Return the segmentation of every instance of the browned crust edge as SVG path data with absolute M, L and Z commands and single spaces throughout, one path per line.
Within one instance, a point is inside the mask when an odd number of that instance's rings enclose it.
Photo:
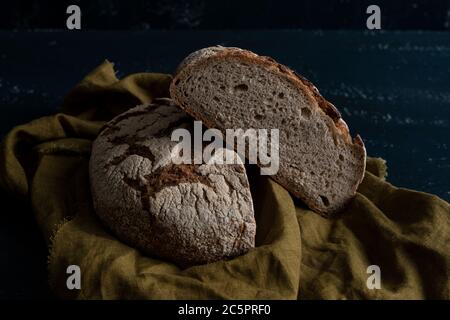
M 288 187 L 287 183 L 277 176 L 270 176 L 276 181 L 296 197 L 302 200 L 311 209 L 326 218 L 330 218 L 345 208 L 356 194 L 357 188 L 364 178 L 366 165 L 366 149 L 364 144 L 362 138 L 358 135 L 352 140 L 347 124 L 342 118 L 341 114 L 337 108 L 323 97 L 318 90 L 309 80 L 287 67 L 277 62 L 271 57 L 258 55 L 250 51 L 236 48 L 229 48 L 223 47 L 223 49 L 214 53 L 213 55 L 190 62 L 182 67 L 177 69 L 170 86 L 170 94 L 172 99 L 186 112 L 193 117 L 203 122 L 207 127 L 211 128 L 216 127 L 214 123 L 204 118 L 204 116 L 193 110 L 188 106 L 182 103 L 176 94 L 176 82 L 180 79 L 182 75 L 187 73 L 194 68 L 207 63 L 211 60 L 219 60 L 223 58 L 236 57 L 251 63 L 256 63 L 264 67 L 269 71 L 274 71 L 285 77 L 295 86 L 299 88 L 311 102 L 315 106 L 332 120 L 334 124 L 333 133 L 341 136 L 347 144 L 353 145 L 357 145 L 363 153 L 363 164 L 358 182 L 352 187 L 352 195 L 341 207 L 329 211 L 323 210 L 317 206 L 305 196 Z

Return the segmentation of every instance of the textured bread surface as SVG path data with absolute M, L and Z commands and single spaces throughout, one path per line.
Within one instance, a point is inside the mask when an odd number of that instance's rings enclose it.
M 272 177 L 296 196 L 302 199 L 310 208 L 323 215 L 328 216 L 341 210 L 355 194 L 356 190 L 364 175 L 366 154 L 365 148 L 361 138 L 352 139 L 347 126 L 337 109 L 322 97 L 316 87 L 304 78 L 268 57 L 259 56 L 246 50 L 216 46 L 199 50 L 188 56 L 179 66 L 170 87 L 171 96 L 185 111 L 203 122 L 206 126 L 216 128 L 224 132 L 228 129 L 279 129 L 279 171 Z
M 90 177 L 94 208 L 101 220 L 122 240 L 148 254 L 172 261 L 182 266 L 201 264 L 234 257 L 244 253 L 254 246 L 256 227 L 254 218 L 253 205 L 245 169 L 242 163 L 233 165 L 203 164 L 173 164 L 171 158 L 172 148 L 178 143 L 170 140 L 172 131 L 177 128 L 191 128 L 194 120 L 185 113 L 169 99 L 157 99 L 153 104 L 138 106 L 118 116 L 106 124 L 93 144 L 90 162 Z M 226 148 L 216 152 L 235 152 Z

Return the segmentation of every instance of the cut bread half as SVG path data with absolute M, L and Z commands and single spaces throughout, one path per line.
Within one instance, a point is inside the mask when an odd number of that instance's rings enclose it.
M 355 194 L 358 186 L 364 177 L 366 153 L 362 139 L 358 135 L 352 140 L 347 126 L 337 109 L 320 95 L 316 87 L 307 80 L 286 67 L 269 58 L 242 49 L 217 46 L 199 50 L 188 56 L 179 66 L 170 87 L 170 95 L 185 111 L 203 122 L 206 126 L 216 128 L 225 133 L 225 129 L 279 129 L 279 171 L 272 177 L 297 197 L 301 199 L 313 210 L 325 216 L 329 216 L 341 210 Z

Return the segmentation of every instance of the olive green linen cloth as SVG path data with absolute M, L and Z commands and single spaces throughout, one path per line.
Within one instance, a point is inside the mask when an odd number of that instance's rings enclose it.
M 20 201 L 28 201 L 49 246 L 49 282 L 59 297 L 85 299 L 369 299 L 393 299 L 450 298 L 450 205 L 434 195 L 395 187 L 385 181 L 386 167 L 384 160 L 369 157 L 365 177 L 355 198 L 344 212 L 334 219 L 325 219 L 309 210 L 280 186 L 267 177 L 259 175 L 255 168 L 250 168 L 249 177 L 254 199 L 257 224 L 256 248 L 244 255 L 231 260 L 182 269 L 173 264 L 143 254 L 118 240 L 98 219 L 93 211 L 89 186 L 88 167 L 91 144 L 105 121 L 137 104 L 149 102 L 154 98 L 168 95 L 169 75 L 148 73 L 134 74 L 120 80 L 116 78 L 113 65 L 106 61 L 90 74 L 66 96 L 60 114 L 38 119 L 12 129 L 2 142 L 0 152 L 0 186 Z M 79 265 L 81 272 L 81 290 L 68 290 L 66 286 L 68 265 Z M 365 282 L 369 276 L 366 272 L 368 265 L 378 265 L 381 270 L 381 289 L 368 289 Z

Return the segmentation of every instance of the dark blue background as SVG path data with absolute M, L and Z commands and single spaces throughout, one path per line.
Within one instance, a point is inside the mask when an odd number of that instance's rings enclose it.
M 367 6 L 377 4 L 381 8 L 383 29 L 388 30 L 450 30 L 450 0 L 359 0 L 355 1 L 345 0 L 189 0 L 61 0 L 16 0 L 14 1 L 2 1 L 0 8 L 0 29 L 33 29 L 37 28 L 56 29 L 65 29 L 66 18 L 65 14 L 68 4 L 76 4 L 80 6 L 83 17 L 83 28 L 108 30 L 115 29 L 130 29 L 134 30 L 153 29 L 297 29 L 360 29 L 365 27 Z

